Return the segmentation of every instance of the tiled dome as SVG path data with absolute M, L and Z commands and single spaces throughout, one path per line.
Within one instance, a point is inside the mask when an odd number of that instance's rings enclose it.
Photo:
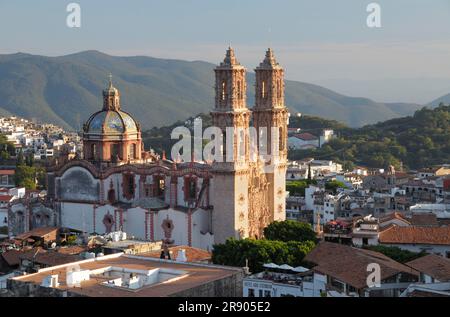
M 138 132 L 138 126 L 135 120 L 128 113 L 118 110 L 102 110 L 92 115 L 88 120 L 86 124 L 85 132 L 91 134 L 119 134 L 127 132 L 128 133 L 134 133 Z

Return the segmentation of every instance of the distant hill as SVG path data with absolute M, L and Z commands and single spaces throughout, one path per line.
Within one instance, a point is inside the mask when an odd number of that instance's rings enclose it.
M 155 126 L 163 126 L 196 114 L 209 112 L 213 106 L 214 64 L 198 61 L 191 62 L 178 60 L 170 60 L 147 57 L 114 57 L 95 51 L 88 51 L 60 57 L 50 57 L 22 54 L 0 55 L 0 115 L 12 114 L 58 124 L 68 128 L 77 129 L 95 111 L 101 108 L 101 91 L 106 86 L 108 73 L 112 73 L 115 86 L 121 90 L 123 109 L 135 115 L 145 130 Z M 292 81 L 286 81 L 286 102 L 291 111 L 319 116 L 340 121 L 350 126 L 359 126 L 411 114 L 421 106 L 414 104 L 390 103 L 378 103 L 366 98 L 357 98 L 345 96 L 316 85 Z M 249 107 L 253 104 L 253 92 L 250 88 L 248 99 Z M 254 74 L 250 73 L 248 77 L 249 87 L 253 87 Z M 218 56 L 218 61 L 223 57 Z
M 450 106 L 443 105 L 433 108 L 425 107 L 415 112 L 413 116 L 393 119 L 359 128 L 336 127 L 337 137 L 319 149 L 290 151 L 289 153 L 290 159 L 301 159 L 307 157 L 314 157 L 318 159 L 328 159 L 343 163 L 349 170 L 356 165 L 380 168 L 385 168 L 393 164 L 398 170 L 401 166 L 416 169 L 450 163 Z M 324 120 L 322 126 L 327 127 L 334 123 Z M 314 123 L 321 122 L 315 119 Z
M 436 107 L 441 103 L 445 104 L 449 104 L 450 102 L 450 93 L 449 93 L 434 100 L 430 102 L 427 106 Z

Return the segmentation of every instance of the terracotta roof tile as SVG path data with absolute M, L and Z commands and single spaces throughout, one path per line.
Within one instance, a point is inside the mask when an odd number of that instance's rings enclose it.
M 306 133 L 308 132 L 304 133 L 296 134 L 293 136 L 299 139 L 308 141 L 309 140 L 317 140 L 318 138 L 310 133 Z
M 406 263 L 409 266 L 420 272 L 424 273 L 440 281 L 441 282 L 445 282 L 450 281 L 450 260 L 440 256 L 434 254 L 430 254 L 417 259 Z
M 169 251 L 172 251 L 172 255 L 173 259 L 171 260 L 175 260 L 177 258 L 179 250 L 184 249 L 186 253 L 187 261 L 190 262 L 204 262 L 208 261 L 208 263 L 211 259 L 211 253 L 205 250 L 191 247 L 187 246 L 175 246 L 177 247 L 173 247 L 169 248 Z M 158 251 L 154 251 L 141 254 L 138 255 L 147 257 L 158 258 L 160 257 L 161 252 L 160 250 Z
M 11 250 L 1 253 L 1 255 L 6 263 L 10 266 L 15 266 L 20 264 L 20 259 L 19 257 L 22 252 L 20 251 L 14 250 Z
M 450 245 L 450 227 L 404 227 L 395 226 L 383 231 L 379 235 L 379 239 L 380 243 L 397 244 L 420 244 L 443 245 Z
M 437 220 L 436 214 L 432 213 L 413 213 L 412 217 L 411 218 L 411 224 L 414 226 L 432 226 L 436 227 L 440 225 L 439 224 Z
M 371 263 L 376 263 L 380 265 L 381 269 L 381 279 L 383 280 L 399 273 L 404 272 L 418 276 L 418 272 L 411 268 L 395 261 L 380 253 L 368 250 L 356 248 L 335 243 L 325 242 L 321 242 L 305 257 L 305 261 L 318 265 L 313 269 L 324 274 L 332 276 L 358 289 L 362 289 L 367 287 L 367 266 Z

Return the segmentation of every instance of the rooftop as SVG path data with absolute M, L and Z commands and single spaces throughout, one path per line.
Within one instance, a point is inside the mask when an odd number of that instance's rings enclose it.
M 367 287 L 367 268 L 369 264 L 376 263 L 380 265 L 381 271 L 381 281 L 402 272 L 418 276 L 418 272 L 411 268 L 395 261 L 380 253 L 376 252 L 343 245 L 335 243 L 325 242 L 321 242 L 305 257 L 305 261 L 310 262 L 316 265 L 313 269 L 318 272 L 334 277 L 358 289 L 363 289 Z
M 450 227 L 405 227 L 393 226 L 379 233 L 379 239 L 380 243 L 395 244 L 419 244 L 442 245 L 450 245 Z
M 241 269 L 214 265 L 187 263 L 156 259 L 149 257 L 135 256 L 119 253 L 110 255 L 39 270 L 38 273 L 17 277 L 12 280 L 41 285 L 43 281 L 51 275 L 58 275 L 58 289 L 65 290 L 84 296 L 95 297 L 151 297 L 170 296 L 189 289 L 200 286 L 206 283 L 243 273 Z M 69 285 L 66 280 L 68 268 L 78 266 L 87 278 L 74 287 Z M 139 286 L 135 289 L 128 286 L 132 279 L 143 280 L 138 282 Z M 147 278 L 152 278 L 157 271 L 157 279 L 150 283 Z M 125 276 L 129 277 L 125 285 Z
M 420 272 L 424 273 L 442 282 L 450 281 L 450 260 L 434 254 L 430 254 L 414 260 L 406 263 L 409 266 Z

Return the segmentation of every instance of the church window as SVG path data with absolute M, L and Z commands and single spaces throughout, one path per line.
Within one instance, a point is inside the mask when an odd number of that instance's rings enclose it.
M 92 144 L 91 147 L 91 159 L 95 159 L 93 160 L 97 159 L 97 148 L 96 144 Z
M 242 82 L 240 81 L 239 80 L 237 84 L 238 86 L 238 97 L 239 99 L 243 98 L 242 87 Z
M 196 199 L 197 193 L 197 182 L 195 178 L 191 177 L 186 177 L 185 180 L 184 188 L 185 194 L 185 200 L 187 201 L 191 201 Z
M 284 148 L 284 144 L 283 140 L 284 142 L 283 134 L 283 130 L 280 126 L 279 131 L 279 150 L 283 150 Z
M 154 185 L 153 183 L 154 189 L 154 196 L 156 197 L 160 197 L 164 196 L 165 188 L 165 181 L 164 176 L 159 175 L 155 175 L 157 176 L 154 176 Z
M 135 159 L 137 158 L 136 143 L 135 145 L 134 143 L 130 145 L 129 152 L 129 158 Z
M 282 87 L 281 80 L 278 80 L 277 89 L 278 98 L 281 98 L 282 96 Z
M 124 174 L 123 177 L 123 194 L 125 198 L 129 200 L 133 198 L 135 194 L 135 176 L 132 174 Z
M 114 191 L 114 189 L 110 189 L 108 192 L 108 200 L 111 204 L 115 203 L 116 199 L 115 189 Z
M 222 91 L 221 95 L 222 101 L 225 101 L 226 97 L 226 83 L 224 80 L 222 83 Z
M 119 157 L 120 158 L 119 152 L 120 148 L 120 145 L 118 144 L 112 144 L 110 150 L 111 148 L 111 160 L 114 160 Z

